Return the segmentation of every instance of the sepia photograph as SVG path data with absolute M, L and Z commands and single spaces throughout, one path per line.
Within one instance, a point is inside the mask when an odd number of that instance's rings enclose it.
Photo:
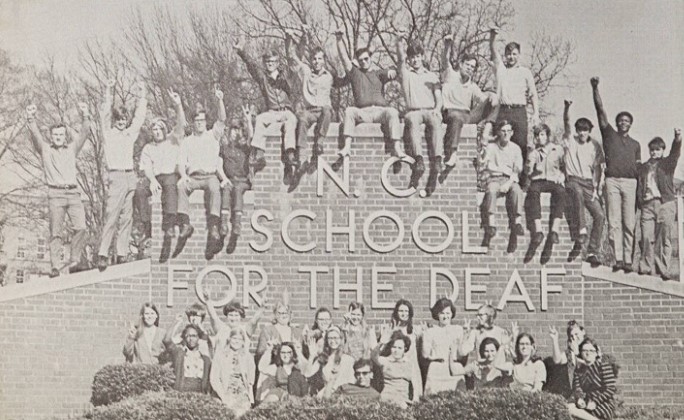
M 0 0 L 0 336 L 0 420 L 380 420 L 684 420 L 684 161 L 680 162 L 684 109 L 684 0 Z

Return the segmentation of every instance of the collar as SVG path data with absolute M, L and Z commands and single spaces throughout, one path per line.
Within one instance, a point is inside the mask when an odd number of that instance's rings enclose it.
M 483 331 L 488 331 L 493 330 L 494 326 L 493 325 L 487 326 L 483 325 L 479 325 L 475 328 L 478 330 Z
M 428 72 L 428 71 L 424 66 L 417 70 L 409 66 L 409 71 L 416 74 L 422 74 Z
M 62 146 L 58 146 L 53 144 L 50 144 L 50 147 L 56 150 L 63 149 L 67 149 L 69 145 L 70 144 L 65 142 Z
M 311 68 L 311 73 L 314 77 L 315 76 L 319 77 L 329 73 L 325 67 L 323 67 L 319 73 L 317 73 L 312 69 Z
M 519 61 L 513 66 L 508 66 L 506 63 L 505 66 L 508 70 L 509 69 L 513 69 L 518 68 L 520 67 L 520 63 Z

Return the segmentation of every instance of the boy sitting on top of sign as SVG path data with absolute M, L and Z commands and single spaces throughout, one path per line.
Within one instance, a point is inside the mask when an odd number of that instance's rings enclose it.
M 257 84 L 263 96 L 267 110 L 256 116 L 254 131 L 250 145 L 256 149 L 254 164 L 256 172 L 261 170 L 265 165 L 264 151 L 266 147 L 266 130 L 271 124 L 282 123 L 282 147 L 284 151 L 284 174 L 283 183 L 289 185 L 295 173 L 299 168 L 300 162 L 297 156 L 295 132 L 297 121 L 294 111 L 292 100 L 295 88 L 291 80 L 288 68 L 283 72 L 280 68 L 280 57 L 274 49 L 262 55 L 262 67 L 244 49 L 244 44 L 242 40 L 237 40 L 233 46 L 246 65 L 248 72 Z
M 672 232 L 675 228 L 676 198 L 673 182 L 674 173 L 681 153 L 681 129 L 676 128 L 670 152 L 667 157 L 663 157 L 666 144 L 662 138 L 657 137 L 649 142 L 650 159 L 640 166 L 637 190 L 637 198 L 641 211 L 641 232 L 642 236 L 641 249 L 642 254 L 638 269 L 640 274 L 653 275 L 653 266 L 663 280 L 673 279 L 670 264 L 672 249 L 671 238 Z
M 496 128 L 497 136 L 497 141 L 488 145 L 484 160 L 485 169 L 488 173 L 487 188 L 481 206 L 481 212 L 482 226 L 485 231 L 482 246 L 488 247 L 491 240 L 496 234 L 496 229 L 491 223 L 491 215 L 495 212 L 497 196 L 506 196 L 506 207 L 509 221 L 510 237 L 507 252 L 512 253 L 517 249 L 517 237 L 525 234 L 521 223 L 523 210 L 523 193 L 519 183 L 519 175 L 523 167 L 523 159 L 519 146 L 511 141 L 515 129 L 510 121 L 504 120 L 498 123 Z
M 83 123 L 79 134 L 72 129 L 67 130 L 66 124 L 60 122 L 50 127 L 50 141 L 47 143 L 36 122 L 35 116 L 37 109 L 36 105 L 30 104 L 26 109 L 27 121 L 32 144 L 37 153 L 41 156 L 45 178 L 48 188 L 48 204 L 50 220 L 50 241 L 49 245 L 51 265 L 50 277 L 56 277 L 60 275 L 59 261 L 64 241 L 64 215 L 68 215 L 75 232 L 71 240 L 70 261 L 67 265 L 71 274 L 85 269 L 81 264 L 81 256 L 86 244 L 86 232 L 85 212 L 78 187 L 76 158 L 91 133 L 90 113 L 85 103 L 78 104 Z M 67 142 L 67 132 L 73 141 Z
M 287 33 L 286 47 L 293 71 L 298 75 L 301 82 L 301 91 L 302 101 L 301 106 L 297 113 L 297 148 L 302 164 L 299 174 L 296 174 L 296 179 L 308 170 L 316 167 L 316 158 L 324 152 L 320 142 L 327 134 L 332 117 L 331 92 L 333 81 L 333 76 L 326 68 L 326 56 L 324 50 L 319 47 L 314 47 L 310 52 L 308 65 L 303 60 L 303 52 L 310 37 L 308 26 L 302 26 L 303 34 L 295 54 L 291 52 L 291 41 L 295 35 L 291 32 Z M 308 155 L 305 151 L 307 147 L 307 131 L 312 124 L 316 125 L 310 159 L 304 158 Z
M 425 170 L 424 159 L 425 154 L 422 145 L 423 133 L 421 133 L 421 124 L 425 124 L 424 134 L 427 141 L 430 169 L 427 185 L 425 190 L 428 197 L 434 192 L 444 153 L 441 132 L 441 125 L 442 95 L 439 77 L 424 66 L 424 50 L 421 44 L 411 43 L 404 52 L 402 39 L 398 38 L 396 44 L 401 84 L 406 104 L 406 113 L 404 117 L 404 136 L 405 144 L 410 145 L 411 154 L 415 161 L 412 167 L 412 172 L 409 187 L 417 188 L 420 179 Z

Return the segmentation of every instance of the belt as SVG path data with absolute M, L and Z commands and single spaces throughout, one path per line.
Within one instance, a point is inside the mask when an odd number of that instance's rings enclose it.
M 216 173 L 215 171 L 211 172 L 203 171 L 195 171 L 191 173 L 190 172 L 190 176 L 206 176 L 215 175 Z
M 134 172 L 134 169 L 111 169 L 110 172 L 117 172 L 130 173 Z
M 501 107 L 508 108 L 523 108 L 527 106 L 525 105 L 512 105 L 502 104 Z
M 282 107 L 275 107 L 268 110 L 270 111 L 283 111 L 288 110 L 291 108 L 284 106 Z
M 48 187 L 53 189 L 68 190 L 72 190 L 77 188 L 77 185 L 71 184 L 64 184 L 62 185 L 48 185 Z

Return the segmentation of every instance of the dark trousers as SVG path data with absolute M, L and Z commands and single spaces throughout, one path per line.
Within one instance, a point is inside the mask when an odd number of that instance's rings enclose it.
M 221 208 L 222 212 L 228 211 L 235 212 L 239 211 L 242 212 L 244 207 L 244 193 L 251 188 L 250 183 L 245 179 L 241 179 L 237 178 L 233 179 L 231 178 L 230 180 L 232 184 L 223 188 Z
M 161 202 L 163 219 L 162 222 L 162 230 L 165 230 L 174 225 L 178 207 L 178 190 L 177 185 L 179 178 L 179 174 L 160 174 L 155 177 L 161 186 Z M 149 180 L 145 178 L 147 182 L 139 182 L 135 194 L 135 206 L 138 210 L 141 222 L 146 223 L 151 222 L 151 207 L 149 198 L 152 194 L 150 188 Z
M 512 122 L 514 132 L 511 141 L 519 146 L 522 152 L 523 162 L 527 162 L 528 148 L 528 143 L 527 139 L 528 135 L 528 130 L 527 111 L 525 106 L 514 106 L 500 105 L 498 110 L 497 121 L 498 122 L 505 120 Z M 525 185 L 526 174 L 523 172 L 520 179 L 521 185 Z
M 300 149 L 307 145 L 307 133 L 309 128 L 312 124 L 316 123 L 314 138 L 317 140 L 326 136 L 332 119 L 332 109 L 329 107 L 312 107 L 314 108 L 303 109 L 297 112 L 296 116 L 297 118 L 296 134 L 297 138 L 297 147 Z
M 534 221 L 541 218 L 541 205 L 540 194 L 543 192 L 551 192 L 550 223 L 557 218 L 562 218 L 565 208 L 566 194 L 563 185 L 544 179 L 541 180 L 535 180 L 531 181 L 525 200 L 524 205 L 528 229 L 534 233 Z
M 586 227 L 586 219 L 584 211 L 585 207 L 590 214 L 593 220 L 591 229 L 589 245 L 587 250 L 589 254 L 597 254 L 599 250 L 601 237 L 603 232 L 605 218 L 605 214 L 598 199 L 593 199 L 593 181 L 590 179 L 585 179 L 573 177 L 569 177 L 566 181 L 566 189 L 567 199 L 566 214 L 570 228 L 571 236 L 576 239 L 580 229 Z
M 144 224 L 151 222 L 151 206 L 149 198 L 151 195 L 149 178 L 142 176 L 144 177 L 139 177 L 133 199 L 134 211 L 134 219 Z

